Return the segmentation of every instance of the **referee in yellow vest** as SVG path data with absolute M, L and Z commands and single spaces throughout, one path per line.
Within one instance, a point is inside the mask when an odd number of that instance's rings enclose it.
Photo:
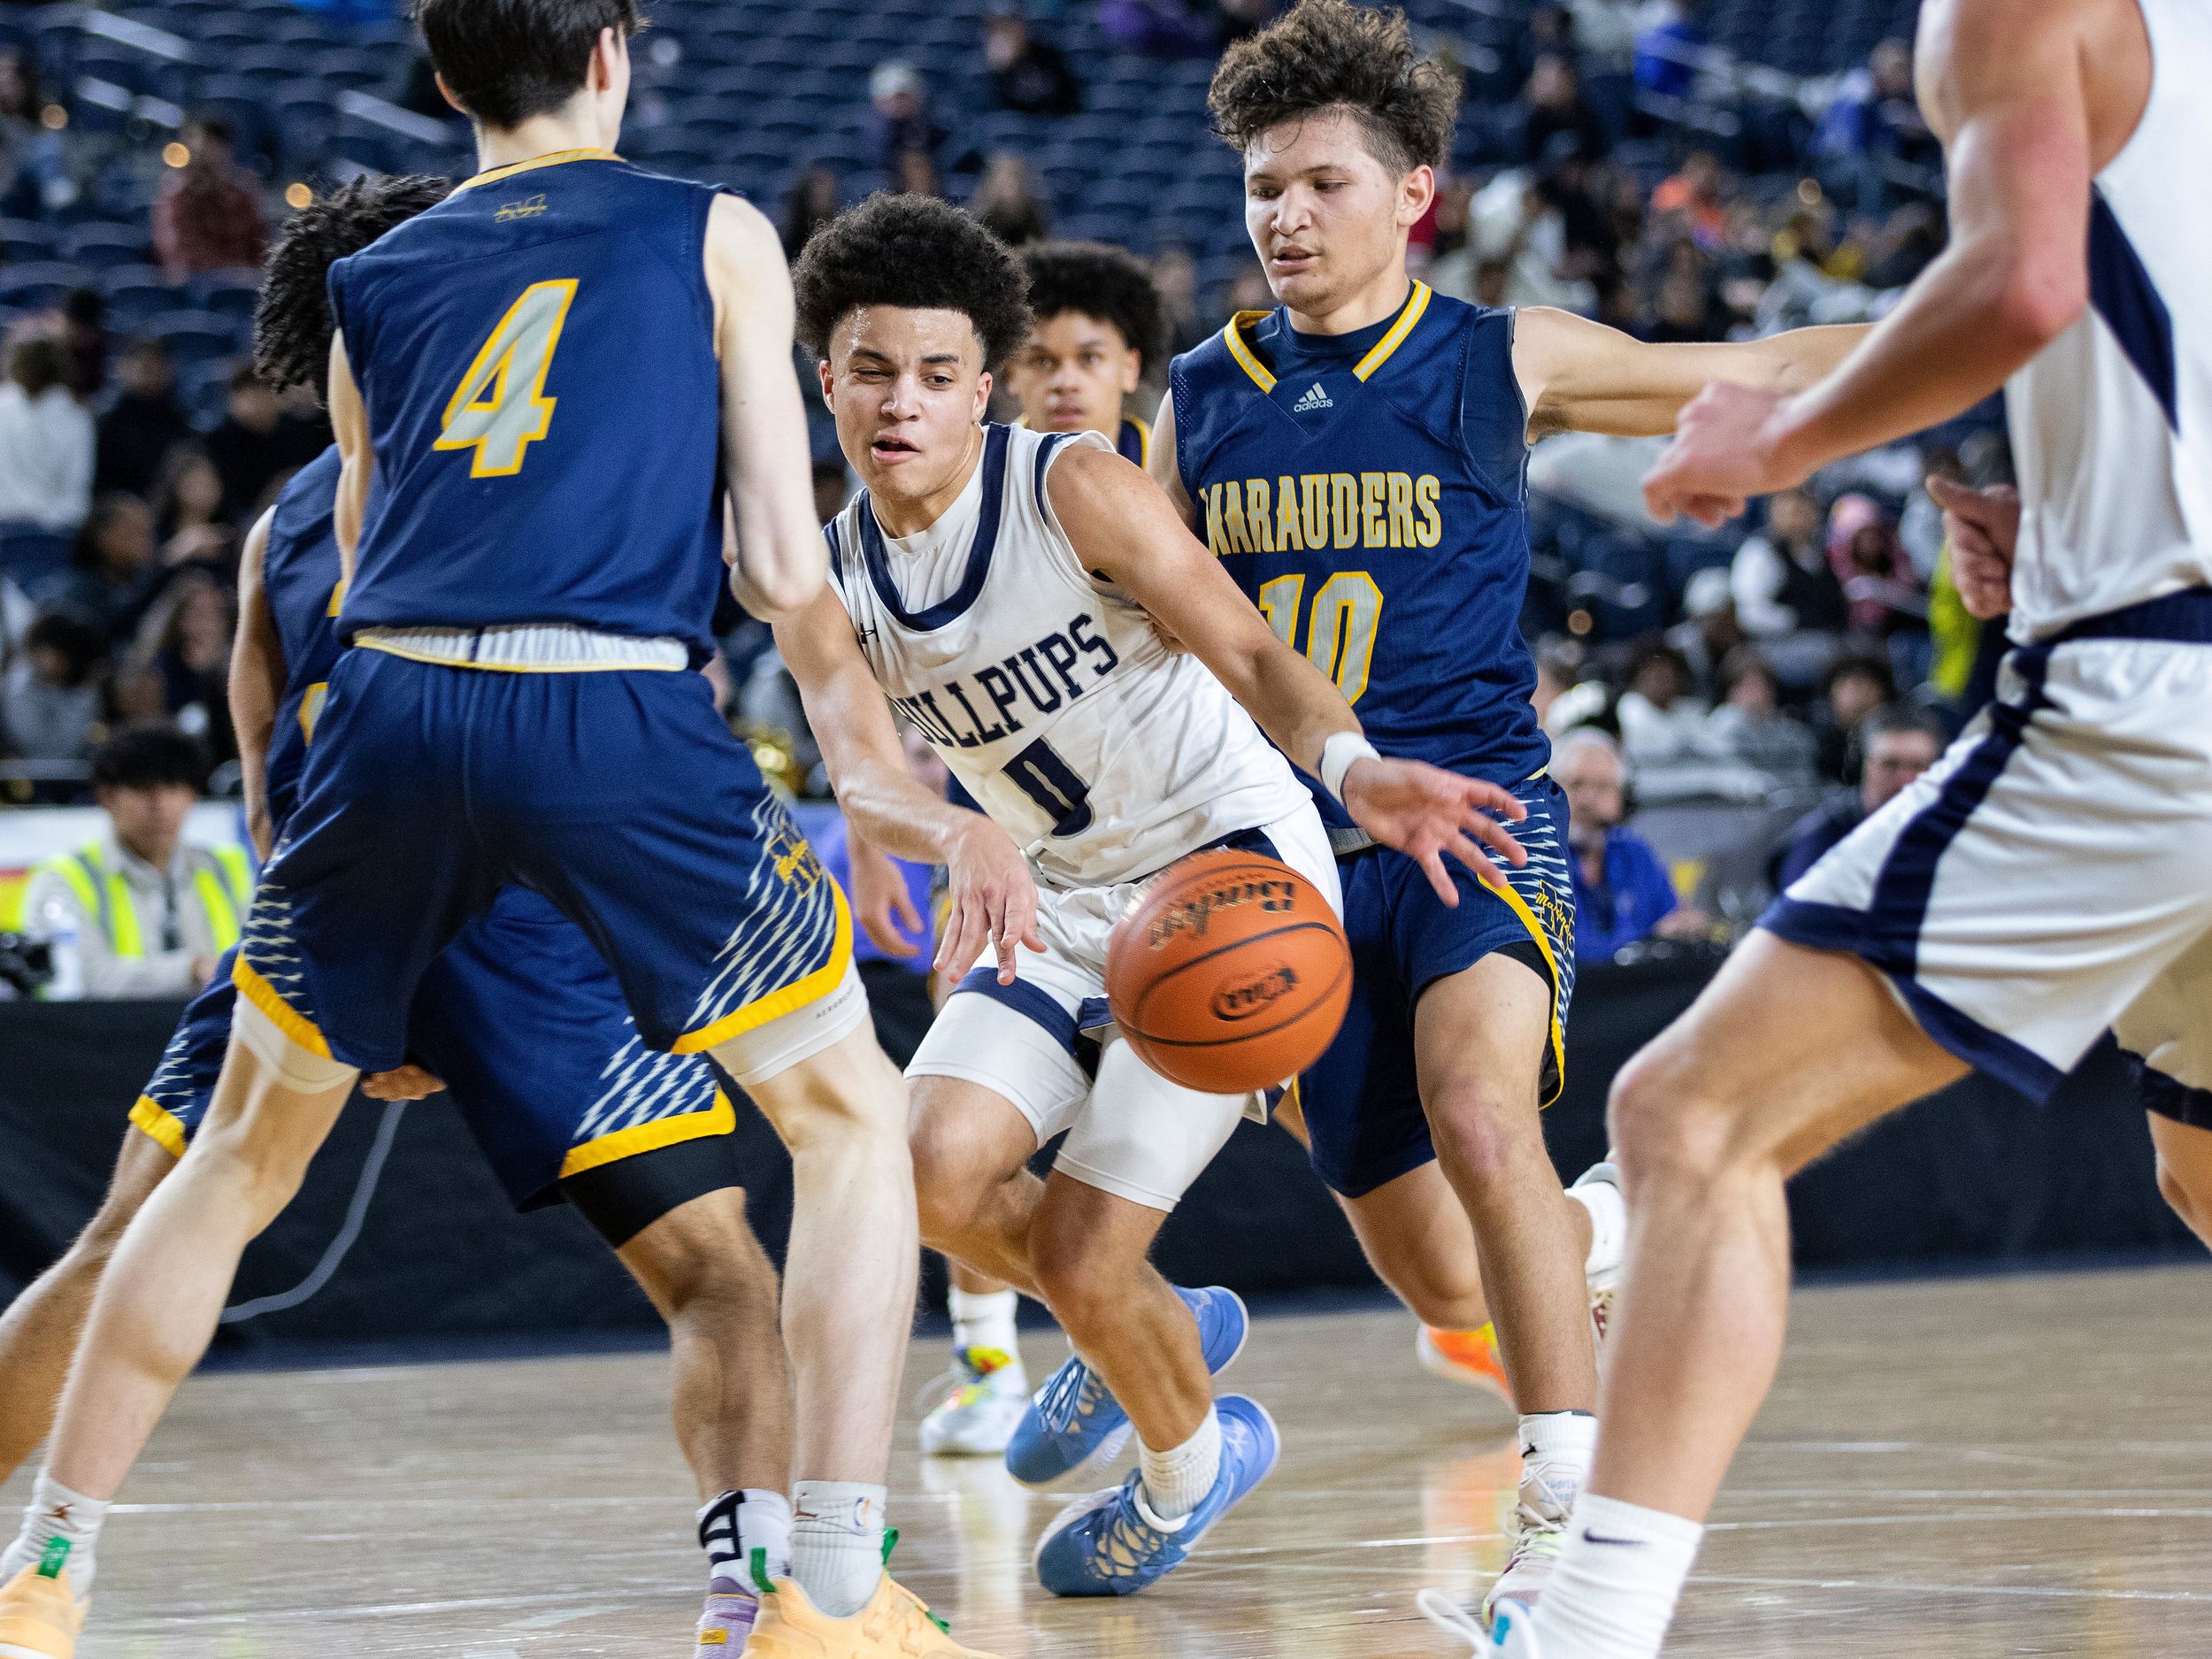
M 210 978 L 222 952 L 236 942 L 251 899 L 252 876 L 246 852 L 237 845 L 201 846 L 183 841 L 183 827 L 205 778 L 205 757 L 196 741 L 171 726 L 150 724 L 123 729 L 95 753 L 92 768 L 95 799 L 108 818 L 108 830 L 96 840 L 36 864 L 21 892 L 20 927 L 29 933 L 52 934 L 58 916 L 73 913 L 80 943 L 84 996 L 90 999 L 174 998 L 195 995 Z

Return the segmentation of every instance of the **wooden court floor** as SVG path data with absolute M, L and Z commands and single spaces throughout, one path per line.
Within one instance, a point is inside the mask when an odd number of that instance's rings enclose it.
M 1813 1289 L 1800 1294 L 1786 1372 L 1735 1472 L 1671 1651 L 1719 1659 L 1755 1655 L 2209 1655 L 2212 1636 L 2212 1270 L 2177 1270 Z M 111 1523 L 86 1659 L 245 1659 L 296 1654 L 495 1659 L 591 1655 L 685 1659 L 698 1572 L 686 1481 L 662 1417 L 663 1360 L 637 1356 L 203 1377 L 188 1386 Z M 1164 1586 L 1125 1603 L 1055 1602 L 1030 1580 L 1026 1553 L 1057 1501 L 1023 1494 L 993 1465 L 922 1464 L 908 1425 L 894 1484 L 902 1574 L 970 1641 L 1011 1659 L 1448 1659 L 1463 1652 L 1417 1618 L 1411 1600 L 1424 1584 L 1473 1594 L 1496 1563 L 1517 1467 L 1505 1418 L 1482 1398 L 1420 1372 L 1402 1317 L 1363 1313 L 1261 1320 L 1232 1381 L 1268 1402 L 1286 1435 L 1276 1476 Z M 942 1342 L 917 1348 L 914 1382 L 943 1360 Z M 1032 1362 L 1057 1353 L 1057 1339 L 1032 1338 Z

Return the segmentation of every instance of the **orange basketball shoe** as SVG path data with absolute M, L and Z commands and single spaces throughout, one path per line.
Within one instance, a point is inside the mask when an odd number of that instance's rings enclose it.
M 73 1659 L 76 1640 L 84 1623 L 84 1606 L 73 1594 L 67 1572 L 54 1561 L 50 1571 L 46 1563 L 24 1568 L 0 1593 L 0 1659 Z
M 745 1649 L 745 1659 L 992 1659 L 955 1641 L 921 1599 L 887 1572 L 876 1581 L 876 1594 L 851 1618 L 833 1618 L 815 1607 L 793 1578 L 777 1578 L 774 1594 L 761 1597 L 759 1620 Z
M 1514 1405 L 1512 1390 L 1502 1363 L 1494 1325 L 1486 1323 L 1474 1331 L 1451 1332 L 1422 1325 L 1417 1341 L 1417 1356 L 1424 1368 L 1440 1378 L 1488 1391 L 1509 1408 Z

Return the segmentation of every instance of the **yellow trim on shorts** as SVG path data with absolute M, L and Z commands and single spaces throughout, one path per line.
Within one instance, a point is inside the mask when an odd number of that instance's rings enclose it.
M 234 961 L 231 978 L 235 987 L 295 1043 L 314 1056 L 326 1059 L 334 1058 L 323 1034 L 312 1022 L 294 1010 L 241 954 Z
M 129 1122 L 150 1137 L 173 1157 L 182 1158 L 187 1148 L 187 1133 L 180 1119 L 149 1096 L 141 1095 L 129 1111 Z
M 600 662 L 564 664 L 521 664 L 477 661 L 461 662 L 444 657 L 408 650 L 385 641 L 359 637 L 355 642 L 357 649 L 376 650 L 402 659 L 465 671 L 503 672 L 522 674 L 579 673 L 605 672 L 689 672 L 672 664 L 635 662 Z
M 559 1169 L 558 1179 L 565 1179 L 580 1173 L 683 1141 L 731 1133 L 735 1125 L 735 1110 L 719 1088 L 716 1089 L 714 1107 L 703 1111 L 681 1114 L 623 1129 L 571 1148 Z
M 1549 1095 L 1539 1101 L 1542 1108 L 1555 1103 L 1563 1092 L 1565 1068 L 1563 1026 L 1559 1011 L 1561 978 L 1559 966 L 1548 937 L 1525 899 L 1509 885 L 1482 881 L 1482 887 L 1502 898 L 1520 921 L 1538 948 L 1550 977 L 1549 1028 L 1555 1065 L 1555 1085 Z
M 850 914 L 844 896 L 833 878 L 825 876 L 831 885 L 837 922 L 831 956 L 826 964 L 787 986 L 743 1006 L 707 1026 L 678 1038 L 670 1052 L 680 1055 L 698 1054 L 805 1006 L 833 992 L 851 964 L 853 945 Z

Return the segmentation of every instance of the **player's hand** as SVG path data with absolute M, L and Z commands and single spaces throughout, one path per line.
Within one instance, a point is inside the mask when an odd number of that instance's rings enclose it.
M 954 842 L 948 856 L 949 911 L 934 966 L 939 971 L 965 972 L 988 945 L 995 949 L 1000 985 L 1014 983 L 1018 946 L 1041 952 L 1045 947 L 1036 927 L 1037 894 L 1026 861 L 1008 833 L 981 814 L 969 814 L 972 819 Z
M 1498 818 L 1517 821 L 1526 817 L 1526 807 L 1507 789 L 1417 761 L 1364 757 L 1352 763 L 1343 780 L 1343 803 L 1356 824 L 1379 842 L 1409 855 L 1421 865 L 1442 902 L 1455 908 L 1460 894 L 1441 856 L 1448 852 L 1489 885 L 1506 885 L 1491 852 L 1517 866 L 1526 864 L 1526 852 Z
M 2005 615 L 2012 607 L 2010 583 L 2021 513 L 2018 492 L 2010 486 L 1996 485 L 1978 489 L 1939 476 L 1931 476 L 1925 484 L 1932 499 L 1944 510 L 1944 522 L 1951 552 L 1951 579 L 1970 614 L 1985 620 Z
M 1686 516 L 1711 528 L 1742 512 L 1748 498 L 1793 487 L 1802 480 L 1776 461 L 1770 440 L 1770 424 L 1787 397 L 1780 391 L 1715 381 L 1682 409 L 1672 441 L 1643 481 L 1646 505 L 1652 517 L 1663 526 Z
M 871 843 L 849 833 L 848 844 L 851 878 L 851 899 L 856 916 L 869 940 L 887 956 L 906 961 L 919 956 L 928 929 L 913 903 L 905 876 L 895 860 Z
M 447 1086 L 442 1080 L 419 1065 L 409 1062 L 389 1071 L 362 1075 L 359 1085 L 362 1093 L 373 1099 L 383 1101 L 417 1101 L 431 1094 L 443 1092 Z

